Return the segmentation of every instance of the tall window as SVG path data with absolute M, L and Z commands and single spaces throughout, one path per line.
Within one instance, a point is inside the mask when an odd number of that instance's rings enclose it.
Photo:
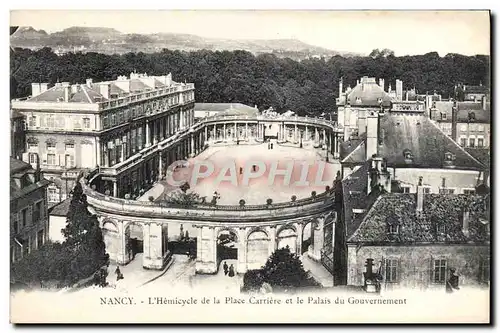
M 446 271 L 447 263 L 445 259 L 434 260 L 433 278 L 433 282 L 436 283 L 445 283 L 446 275 Z
M 89 129 L 90 127 L 90 118 L 83 118 L 83 126 L 85 129 Z
M 56 143 L 54 142 L 47 142 L 46 145 L 47 149 L 55 149 L 56 147 Z
M 52 128 L 56 127 L 55 124 L 55 118 L 51 116 L 49 116 L 49 118 L 48 116 L 46 120 L 47 122 L 47 127 Z
M 469 141 L 469 147 L 475 147 L 475 138 L 470 138 Z
M 393 283 L 398 281 L 398 260 L 396 259 L 386 259 L 386 282 Z
M 31 164 L 35 164 L 37 162 L 36 159 L 36 155 L 32 153 L 30 154 L 29 155 L 29 163 Z
M 26 208 L 21 211 L 22 225 L 23 228 L 26 227 L 27 223 L 27 208 Z
M 55 165 L 56 163 L 56 155 L 54 154 L 47 154 L 47 164 L 50 165 Z
M 460 140 L 460 144 L 462 147 L 466 147 L 467 143 L 467 139 L 465 138 L 461 138 Z
M 74 143 L 67 143 L 66 142 L 65 147 L 66 150 L 73 149 L 75 148 Z
M 35 222 L 39 221 L 39 220 L 41 216 L 41 202 L 37 202 L 36 204 L 35 202 L 33 216 L 33 221 Z
M 482 147 L 484 146 L 484 139 L 482 138 L 478 138 L 477 147 L 483 148 Z
M 69 154 L 66 154 L 65 157 L 65 166 L 68 167 L 73 167 L 74 165 L 74 156 Z
M 30 118 L 29 116 L 28 124 L 29 122 L 29 127 L 36 127 L 37 125 L 37 121 L 36 116 L 31 116 Z

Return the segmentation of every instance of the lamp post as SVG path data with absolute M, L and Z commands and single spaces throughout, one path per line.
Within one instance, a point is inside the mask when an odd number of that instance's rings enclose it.
M 303 133 L 301 130 L 300 135 L 300 148 L 303 148 L 303 141 L 302 143 L 303 139 Z

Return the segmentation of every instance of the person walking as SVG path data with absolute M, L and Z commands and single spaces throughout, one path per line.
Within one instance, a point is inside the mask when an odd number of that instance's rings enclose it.
M 235 275 L 234 268 L 233 264 L 231 264 L 229 268 L 229 277 L 233 277 Z
M 119 267 L 118 265 L 115 271 L 116 276 L 117 274 L 117 281 L 118 281 L 124 278 L 122 273 L 121 272 L 119 268 Z
M 228 267 L 227 262 L 224 262 L 223 268 L 224 272 L 224 273 L 227 277 L 228 273 Z

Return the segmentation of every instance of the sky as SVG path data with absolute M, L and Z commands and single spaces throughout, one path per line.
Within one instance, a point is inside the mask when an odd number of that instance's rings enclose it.
M 310 44 L 338 51 L 344 51 L 368 54 L 375 48 L 387 48 L 395 51 L 396 56 L 423 54 L 435 51 L 443 56 L 449 53 L 458 53 L 466 55 L 490 54 L 490 28 L 489 13 L 485 11 L 391 11 L 329 11 L 325 10 L 293 11 L 289 10 L 271 11 L 217 11 L 189 10 L 185 11 L 167 10 L 92 11 L 22 10 L 11 12 L 10 25 L 29 26 L 49 32 L 59 31 L 71 26 L 102 27 L 114 28 L 125 33 L 145 33 L 168 32 L 193 34 L 206 37 L 236 39 L 282 39 L 294 38 Z

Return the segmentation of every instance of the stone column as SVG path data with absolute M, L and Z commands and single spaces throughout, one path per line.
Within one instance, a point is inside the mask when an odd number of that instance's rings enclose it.
M 108 151 L 107 142 L 105 142 L 103 143 L 102 144 L 103 158 L 104 162 L 103 160 L 104 167 L 109 167 L 109 158 Z
M 311 254 L 310 252 L 310 257 L 315 260 L 320 261 L 321 259 L 321 251 L 323 247 L 324 241 L 324 217 L 320 217 L 315 220 L 317 221 L 312 223 L 311 227 L 313 230 L 313 250 Z
M 249 141 L 248 140 L 248 136 L 249 138 L 248 131 L 248 122 L 246 122 L 245 125 L 245 140 Z
M 159 179 L 162 179 L 163 171 L 163 164 L 162 153 L 160 150 L 159 155 L 159 163 L 158 167 Z
M 144 248 L 143 261 L 143 268 L 162 270 L 164 266 L 165 261 L 165 257 L 163 249 L 163 243 L 162 224 L 153 222 L 152 223 L 144 224 L 143 229 L 143 244 Z
M 118 196 L 118 190 L 117 181 L 115 180 L 113 180 L 113 196 L 116 197 Z
M 208 126 L 205 126 L 205 136 L 207 139 L 208 135 Z
M 319 136 L 317 127 L 315 127 L 315 140 L 314 138 L 315 143 L 318 143 L 319 141 Z
M 118 230 L 117 235 L 118 233 L 118 238 L 117 240 L 118 244 L 116 256 L 116 260 L 117 264 L 121 265 L 125 265 L 126 264 L 130 261 L 130 257 L 129 257 L 126 244 L 127 240 L 126 234 L 125 231 L 125 221 L 117 221 L 116 225 Z
M 306 124 L 305 129 L 305 139 L 306 141 L 309 140 L 308 126 Z
M 125 148 L 123 140 L 123 138 L 120 138 L 120 162 L 123 162 L 125 159 Z
M 211 274 L 217 272 L 217 259 L 216 242 L 216 238 L 215 231 L 213 227 L 201 226 L 195 226 L 198 230 L 197 239 L 197 247 L 196 270 L 197 273 L 206 273 Z
M 270 226 L 269 229 L 270 244 L 269 249 L 269 255 L 270 257 L 275 250 L 276 250 L 277 246 L 277 235 L 276 226 Z
M 233 141 L 236 141 L 238 137 L 237 128 L 237 124 L 235 121 L 234 126 Z
M 223 141 L 226 141 L 226 123 L 224 123 L 223 126 Z
M 146 141 L 146 147 L 149 147 L 151 145 L 150 140 L 150 134 L 149 121 L 146 121 L 145 131 Z
M 195 140 L 194 135 L 193 133 L 190 137 L 191 145 L 191 152 L 189 153 L 194 154 L 195 152 Z
M 302 254 L 302 250 L 303 232 L 303 226 L 301 223 L 297 223 L 296 226 L 297 233 L 296 231 L 297 236 L 296 241 L 297 241 L 296 248 L 297 253 L 296 254 L 300 256 Z
M 247 236 L 246 238 L 247 233 L 245 229 L 246 228 L 239 228 L 237 238 L 238 236 L 238 263 L 236 268 L 237 272 L 237 273 L 244 274 L 247 270 Z
M 323 129 L 323 148 L 325 148 L 327 143 L 326 140 L 326 131 L 327 130 Z

